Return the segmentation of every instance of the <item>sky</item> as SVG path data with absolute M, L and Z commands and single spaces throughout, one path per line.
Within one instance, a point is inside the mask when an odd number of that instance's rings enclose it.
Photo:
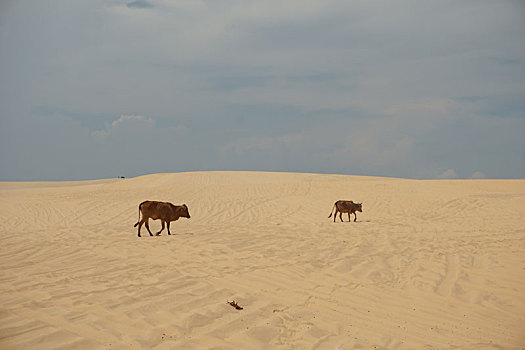
M 455 178 L 525 178 L 525 1 L 395 1 L 225 0 L 211 1 L 189 0 L 100 0 L 58 1 L 0 0 L 0 180 L 74 180 L 127 177 L 153 173 L 214 170 L 242 170 L 329 173 L 428 179 Z

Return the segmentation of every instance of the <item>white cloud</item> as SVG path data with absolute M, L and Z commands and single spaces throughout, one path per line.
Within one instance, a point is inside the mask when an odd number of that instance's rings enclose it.
M 145 118 L 144 116 L 138 115 L 121 115 L 119 118 L 112 122 L 111 126 L 114 128 L 118 127 L 120 124 L 128 122 L 133 122 L 133 121 L 141 123 L 145 123 L 151 125 L 153 124 L 153 120 L 150 118 Z
M 447 170 L 442 173 L 442 174 L 437 177 L 440 179 L 455 179 L 459 177 L 454 169 L 447 169 Z
M 472 179 L 482 179 L 486 178 L 486 176 L 483 172 L 477 171 L 475 171 L 471 176 Z
M 142 123 L 142 126 L 152 127 L 154 126 L 154 122 L 151 118 L 147 118 L 143 116 L 139 115 L 122 115 L 115 120 L 104 129 L 102 130 L 97 130 L 91 133 L 91 136 L 96 139 L 104 139 L 110 136 L 112 133 L 126 125 L 139 124 L 139 128 Z
M 96 139 L 103 139 L 109 136 L 109 132 L 106 130 L 96 130 L 91 133 L 91 136 Z

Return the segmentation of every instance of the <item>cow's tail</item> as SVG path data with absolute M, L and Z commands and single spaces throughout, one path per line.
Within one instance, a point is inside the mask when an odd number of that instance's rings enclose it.
M 142 203 L 139 205 L 139 207 L 138 220 L 136 224 L 133 226 L 135 227 L 139 224 L 140 220 L 140 215 Z
M 334 205 L 328 218 L 331 218 L 335 207 L 336 207 L 336 206 L 335 202 Z

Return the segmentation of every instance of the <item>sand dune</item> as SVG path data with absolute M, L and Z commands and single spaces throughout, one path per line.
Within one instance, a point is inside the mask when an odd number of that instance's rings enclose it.
M 244 172 L 200 172 L 150 175 L 134 178 L 80 182 L 0 183 L 1 274 L 0 279 L 0 349 L 400 349 L 443 348 L 482 349 L 525 348 L 525 180 L 478 180 L 428 181 L 332 175 Z M 171 223 L 172 236 L 149 237 L 146 233 L 139 239 L 133 225 L 138 219 L 138 204 L 144 200 L 159 200 L 188 205 L 192 218 Z M 358 222 L 335 222 L 327 218 L 334 202 L 340 198 L 363 202 L 363 213 L 358 213 Z M 237 311 L 225 302 L 235 300 L 245 309 Z M 160 221 L 151 221 L 152 230 L 160 229 Z

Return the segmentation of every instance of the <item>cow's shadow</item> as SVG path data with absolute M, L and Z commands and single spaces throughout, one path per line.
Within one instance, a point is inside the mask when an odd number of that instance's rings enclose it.
M 340 221 L 335 221 L 335 223 L 341 223 L 339 224 L 348 223 L 356 224 L 363 223 L 368 223 L 373 221 L 371 220 L 366 220 L 348 221 L 346 220 L 342 222 Z

